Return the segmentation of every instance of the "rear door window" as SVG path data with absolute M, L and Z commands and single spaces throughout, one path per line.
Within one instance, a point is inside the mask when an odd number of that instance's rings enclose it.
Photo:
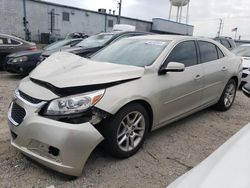
M 166 65 L 167 63 L 172 62 L 177 62 L 182 63 L 187 67 L 195 65 L 197 65 L 197 53 L 195 43 L 194 41 L 186 41 L 178 44 L 172 51 L 169 55 L 167 59 L 164 64 Z
M 0 45 L 17 45 L 21 43 L 15 40 L 13 40 L 9 38 L 4 37 L 0 37 Z
M 22 44 L 19 42 L 19 41 L 11 39 L 10 43 L 11 41 L 11 44 L 16 45 Z
M 203 41 L 198 41 L 199 46 L 200 50 L 201 62 L 202 63 L 213 61 L 218 59 L 217 46 L 212 43 Z
M 2 37 L 0 37 L 0 44 L 5 45 L 7 45 L 11 43 L 9 39 L 8 41 L 8 38 Z

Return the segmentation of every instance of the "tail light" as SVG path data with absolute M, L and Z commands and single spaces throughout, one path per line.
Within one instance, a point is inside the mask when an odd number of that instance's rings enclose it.
M 32 46 L 28 48 L 28 50 L 33 51 L 37 50 L 37 47 L 36 46 Z

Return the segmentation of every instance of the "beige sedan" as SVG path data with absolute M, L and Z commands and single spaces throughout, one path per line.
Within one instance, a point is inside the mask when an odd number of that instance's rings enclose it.
M 107 150 L 115 157 L 126 158 L 136 153 L 142 145 L 148 132 L 158 128 L 210 106 L 222 111 L 228 110 L 233 104 L 237 88 L 240 82 L 242 67 L 241 60 L 217 42 L 208 39 L 182 36 L 158 35 L 152 35 L 123 39 L 107 47 L 89 59 L 84 58 L 65 52 L 56 53 L 43 62 L 27 77 L 23 79 L 15 92 L 15 96 L 8 114 L 10 128 L 12 137 L 11 144 L 26 155 L 50 168 L 69 175 L 77 176 L 81 175 L 85 162 L 94 148 L 103 140 Z

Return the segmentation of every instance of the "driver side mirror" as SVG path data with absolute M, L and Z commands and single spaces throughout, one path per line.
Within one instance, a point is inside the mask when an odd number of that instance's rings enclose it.
M 242 88 L 243 93 L 248 97 L 250 97 L 250 83 L 246 83 L 248 84 L 245 84 Z
M 165 66 L 163 65 L 160 69 L 159 74 L 166 74 L 168 72 L 183 72 L 185 69 L 185 65 L 183 63 L 173 62 L 169 62 L 167 66 Z

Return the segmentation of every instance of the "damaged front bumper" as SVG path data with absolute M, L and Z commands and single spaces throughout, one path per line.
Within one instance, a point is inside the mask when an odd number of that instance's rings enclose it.
M 21 99 L 17 98 L 11 104 L 8 115 L 10 132 L 12 136 L 11 141 L 12 146 L 13 146 L 29 157 L 42 164 L 61 173 L 74 176 L 80 176 L 86 161 L 93 150 L 104 138 L 95 128 L 92 124 L 88 122 L 79 124 L 73 124 L 61 122 L 38 115 L 39 105 L 35 106 L 32 106 Z

